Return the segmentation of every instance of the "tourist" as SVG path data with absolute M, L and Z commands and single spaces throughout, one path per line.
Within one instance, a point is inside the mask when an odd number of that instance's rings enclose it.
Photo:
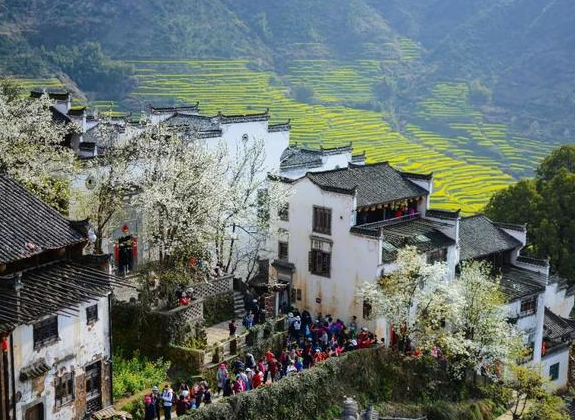
M 145 414 L 144 419 L 147 420 L 156 420 L 156 405 L 154 401 L 153 403 L 151 396 L 146 396 L 144 401 L 145 405 Z
M 226 397 L 233 395 L 234 391 L 233 383 L 232 382 L 230 378 L 226 378 L 223 388 L 223 396 Z M 234 383 L 236 382 L 234 381 L 233 381 Z
M 152 389 L 152 393 L 150 396 L 151 400 L 155 407 L 156 417 L 157 420 L 160 420 L 161 413 L 163 404 L 162 405 L 162 400 L 160 395 L 159 393 L 159 389 L 157 386 L 153 386 Z
M 200 408 L 201 403 L 203 399 L 204 394 L 204 390 L 202 386 L 203 385 L 196 385 L 198 386 L 194 387 L 194 394 L 195 404 L 196 408 Z
M 246 353 L 245 362 L 245 367 L 250 369 L 254 369 L 256 366 L 256 362 L 254 356 L 250 353 Z M 246 371 L 247 373 L 247 368 Z
M 204 388 L 203 400 L 205 405 L 210 404 L 212 403 L 211 396 L 211 394 L 209 386 L 206 385 Z
M 241 379 L 237 379 L 232 381 L 232 385 L 233 393 L 236 394 L 237 394 L 243 391 L 242 386 Z
M 228 325 L 229 331 L 230 338 L 231 337 L 235 336 L 237 328 L 237 327 L 235 323 L 236 322 L 235 319 L 232 319 Z
M 227 379 L 228 379 L 229 375 L 226 365 L 222 363 L 220 365 L 216 374 L 217 388 L 217 395 L 219 396 L 221 390 L 223 390 L 225 384 Z
M 293 374 L 297 373 L 297 369 L 295 365 L 295 362 L 291 362 L 287 367 L 286 372 L 286 376 L 291 376 L 289 375 Z
M 241 381 L 242 392 L 243 391 L 247 391 L 251 388 L 250 387 L 249 379 L 245 371 L 241 371 L 239 372 L 237 380 Z
M 184 395 L 186 398 L 189 393 L 189 387 L 184 379 L 183 381 L 182 379 L 179 390 L 179 395 Z
M 163 407 L 164 415 L 165 420 L 170 420 L 171 418 L 171 412 L 174 395 L 173 391 L 169 386 L 167 383 L 164 387 L 163 394 L 162 392 L 161 398 L 163 403 Z
M 176 405 L 176 413 L 178 417 L 184 415 L 186 412 L 190 407 L 189 403 L 185 399 L 184 395 L 180 395 L 178 400 L 175 405 Z

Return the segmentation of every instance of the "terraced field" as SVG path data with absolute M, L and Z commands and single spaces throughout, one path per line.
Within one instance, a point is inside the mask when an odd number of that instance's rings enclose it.
M 435 178 L 433 205 L 441 208 L 454 209 L 461 208 L 466 212 L 479 212 L 492 193 L 514 181 L 513 174 L 532 169 L 551 147 L 540 145 L 536 140 L 508 137 L 505 125 L 483 123 L 482 114 L 467 103 L 467 85 L 458 83 L 439 84 L 431 95 L 419 104 L 416 123 L 408 124 L 402 133 L 392 130 L 384 115 L 378 112 L 353 108 L 340 105 L 371 101 L 371 88 L 380 76 L 380 60 L 365 60 L 344 64 L 318 60 L 299 60 L 293 62 L 286 80 L 291 85 L 303 83 L 313 88 L 314 99 L 322 104 L 306 104 L 297 102 L 288 95 L 286 85 L 273 73 L 251 70 L 249 61 L 231 61 L 181 61 L 165 62 L 143 61 L 135 62 L 140 86 L 131 96 L 141 103 L 194 103 L 199 100 L 202 114 L 214 114 L 220 110 L 225 113 L 242 113 L 270 108 L 273 122 L 292 120 L 291 141 L 311 147 L 339 145 L 351 141 L 356 151 L 366 151 L 369 161 L 386 161 L 407 171 L 434 172 Z M 438 122 L 448 126 L 453 135 L 448 137 L 424 128 L 425 124 Z
M 481 112 L 467 101 L 469 93 L 466 83 L 454 82 L 438 84 L 429 95 L 418 103 L 414 115 L 400 132 L 391 129 L 387 115 L 362 108 L 373 101 L 372 87 L 381 78 L 386 66 L 392 66 L 402 61 L 415 60 L 421 52 L 416 44 L 401 40 L 384 48 L 400 52 L 398 56 L 382 60 L 369 59 L 343 63 L 324 60 L 293 60 L 287 75 L 280 78 L 276 74 L 252 69 L 252 64 L 244 60 L 222 61 L 135 61 L 139 86 L 130 96 L 129 107 L 135 111 L 142 110 L 148 104 L 187 104 L 199 101 L 202 114 L 212 115 L 220 111 L 231 114 L 260 111 L 270 108 L 273 123 L 292 119 L 291 141 L 310 147 L 342 145 L 351 141 L 356 152 L 366 151 L 369 162 L 386 161 L 406 171 L 434 172 L 433 206 L 446 209 L 461 209 L 467 213 L 480 211 L 492 194 L 522 176 L 529 176 L 536 165 L 555 145 L 512 135 L 504 124 L 487 123 Z M 313 104 L 297 102 L 289 93 L 289 86 L 307 85 L 313 89 Z M 104 101 L 90 104 L 101 111 L 117 115 L 123 110 L 119 103 Z M 29 79 L 24 81 L 26 86 L 59 86 L 56 79 L 41 80 Z

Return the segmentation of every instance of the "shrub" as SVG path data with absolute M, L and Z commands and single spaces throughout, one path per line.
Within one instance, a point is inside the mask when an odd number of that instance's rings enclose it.
M 150 387 L 167 379 L 167 372 L 170 366 L 170 362 L 161 360 L 161 358 L 156 361 L 152 361 L 142 356 L 136 351 L 131 358 L 124 358 L 121 351 L 113 356 L 114 379 L 113 384 L 113 394 L 115 399 L 133 395 L 138 392 Z

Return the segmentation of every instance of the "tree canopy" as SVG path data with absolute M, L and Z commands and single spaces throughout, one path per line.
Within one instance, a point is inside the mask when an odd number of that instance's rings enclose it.
M 542 162 L 537 171 L 535 179 L 523 180 L 516 184 L 496 193 L 490 200 L 485 209 L 486 215 L 496 221 L 510 223 L 526 223 L 528 228 L 528 242 L 527 250 L 534 256 L 540 258 L 549 258 L 553 269 L 563 276 L 575 282 L 575 218 L 575 145 L 564 145 L 556 150 Z

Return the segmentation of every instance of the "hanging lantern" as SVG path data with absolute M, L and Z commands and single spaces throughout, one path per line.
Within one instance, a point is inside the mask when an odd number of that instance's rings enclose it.
M 124 234 L 129 232 L 129 228 L 128 224 L 123 224 L 121 228 L 121 232 L 124 233 Z

